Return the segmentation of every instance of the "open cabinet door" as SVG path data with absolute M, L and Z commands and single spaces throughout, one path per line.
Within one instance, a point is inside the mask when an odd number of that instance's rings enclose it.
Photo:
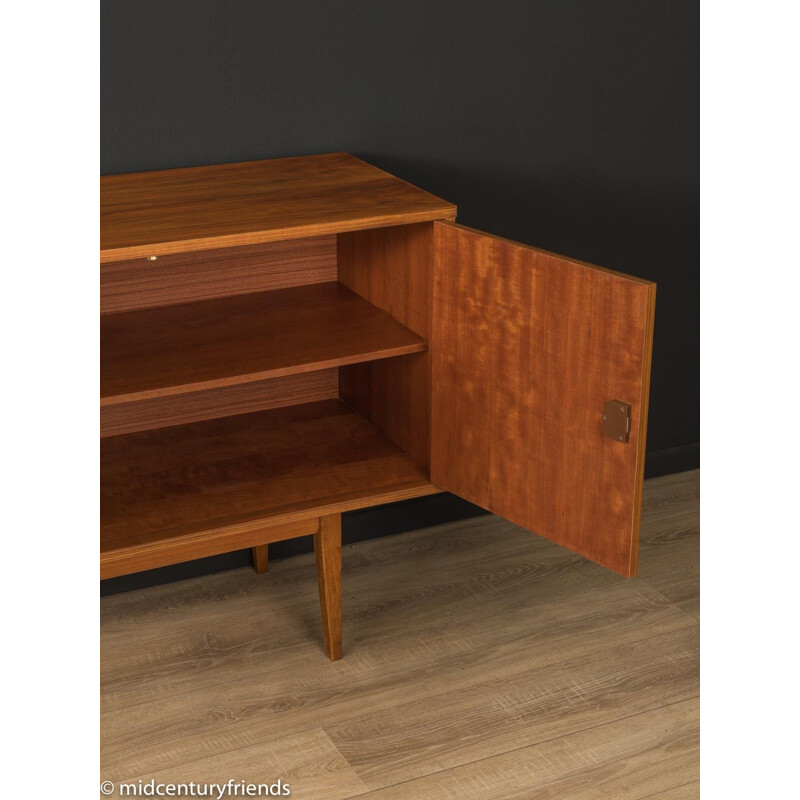
M 431 482 L 625 576 L 636 574 L 655 292 L 655 284 L 474 231 L 452 223 L 435 222 L 433 326 L 431 340 L 433 360 Z

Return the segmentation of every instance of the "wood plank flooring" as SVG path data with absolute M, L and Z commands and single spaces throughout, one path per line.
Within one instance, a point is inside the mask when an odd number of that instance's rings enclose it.
M 295 798 L 393 800 L 533 798 L 643 800 L 685 800 L 698 797 L 699 471 L 646 481 L 639 578 L 624 579 L 494 516 L 485 516 L 346 547 L 343 553 L 344 658 L 331 664 L 322 649 L 313 555 L 272 562 L 266 576 L 244 569 L 102 599 L 102 779 L 211 782 L 284 780 Z

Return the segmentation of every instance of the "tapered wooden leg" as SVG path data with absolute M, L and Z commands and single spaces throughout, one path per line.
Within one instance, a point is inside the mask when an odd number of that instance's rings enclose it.
M 260 574 L 266 573 L 268 569 L 268 557 L 269 545 L 265 544 L 259 546 L 255 546 L 251 548 L 252 561 L 254 570 Z
M 341 579 L 341 514 L 320 517 L 319 533 L 314 534 L 314 541 L 325 650 L 330 660 L 336 660 L 342 657 Z

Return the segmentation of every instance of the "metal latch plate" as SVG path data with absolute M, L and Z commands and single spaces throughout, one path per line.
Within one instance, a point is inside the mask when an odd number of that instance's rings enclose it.
M 604 431 L 605 435 L 617 441 L 627 443 L 630 438 L 631 412 L 631 405 L 619 400 L 609 400 L 604 405 L 603 415 Z

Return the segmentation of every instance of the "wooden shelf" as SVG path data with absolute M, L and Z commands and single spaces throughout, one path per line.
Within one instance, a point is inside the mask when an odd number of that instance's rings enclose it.
M 101 177 L 101 262 L 324 235 L 368 228 L 454 218 L 457 207 L 346 153 L 325 154 Z
M 425 340 L 388 315 L 336 281 L 265 292 L 102 316 L 101 321 L 101 407 L 110 405 L 244 383 L 423 351 L 429 346 Z
M 103 439 L 101 445 L 101 578 L 270 542 L 270 526 L 302 524 L 310 518 L 439 492 L 412 459 L 383 436 L 378 429 L 339 400 L 329 400 Z

